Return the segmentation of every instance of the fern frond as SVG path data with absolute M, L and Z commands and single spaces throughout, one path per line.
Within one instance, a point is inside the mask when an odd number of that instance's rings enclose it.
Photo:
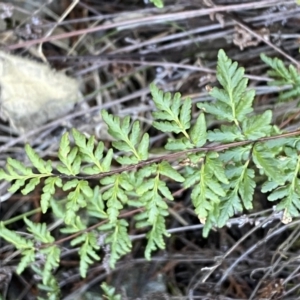
M 162 0 L 150 0 L 150 2 L 151 2 L 158 8 L 163 8 L 164 6 L 164 4 Z
M 195 147 L 202 147 L 207 141 L 207 128 L 204 113 L 200 113 L 195 123 L 191 128 L 189 132 L 190 136 L 190 138 Z
M 131 129 L 130 122 L 130 116 L 126 117 L 121 121 L 120 117 L 109 115 L 106 110 L 102 110 L 101 114 L 104 121 L 108 127 L 108 133 L 117 140 L 112 143 L 115 148 L 121 151 L 132 153 L 134 155 L 128 156 L 120 157 L 116 160 L 121 164 L 126 165 L 131 164 L 135 164 L 142 160 L 146 160 L 148 157 L 149 140 L 149 136 L 146 132 L 141 138 L 140 135 L 140 123 L 137 121 L 134 122 Z
M 264 114 L 252 116 L 245 119 L 242 123 L 242 130 L 247 140 L 255 140 L 264 137 L 269 136 L 272 132 L 272 128 L 271 124 L 272 118 L 272 113 L 269 109 L 263 113 Z
M 109 217 L 108 216 L 105 210 L 104 202 L 102 198 L 102 194 L 100 191 L 100 190 L 99 186 L 95 186 L 93 192 L 93 197 L 89 198 L 89 200 L 87 204 L 87 210 L 89 215 L 100 219 L 106 219 Z
M 246 209 L 252 209 L 252 202 L 254 191 L 256 184 L 254 180 L 254 171 L 248 168 L 249 160 L 243 165 L 238 164 L 228 167 L 226 171 L 226 175 L 229 181 L 229 183 L 223 187 L 227 190 L 227 195 L 221 200 L 220 207 L 220 214 L 218 220 L 218 226 L 223 227 L 226 223 L 230 217 L 231 217 L 236 213 L 243 211 L 243 204 Z
M 204 162 L 203 160 L 200 168 L 187 168 L 189 169 L 184 186 L 187 188 L 194 185 L 191 196 L 193 203 L 195 207 L 195 211 L 197 215 L 201 222 L 205 224 L 207 217 L 209 213 L 214 207 L 216 205 L 220 203 L 220 197 L 225 197 L 226 193 L 222 185 L 223 184 L 227 184 L 229 183 L 224 171 L 223 165 L 219 158 L 219 154 L 211 152 L 206 155 Z M 201 154 L 198 160 L 201 160 Z
M 21 191 L 23 195 L 30 193 L 40 182 L 41 178 L 46 177 L 52 176 L 51 169 L 51 165 L 48 161 L 47 163 L 42 160 L 37 158 L 37 154 L 27 145 L 27 151 L 32 152 L 28 155 L 32 156 L 31 158 L 36 166 L 40 168 L 40 170 L 47 172 L 40 174 L 35 174 L 30 167 L 26 167 L 23 163 L 12 158 L 8 157 L 6 165 L 6 173 L 4 169 L 0 169 L 0 180 L 5 180 L 9 182 L 14 181 L 11 186 L 8 190 L 9 192 L 14 193 L 22 187 L 25 186 Z
M 263 185 L 262 192 L 271 192 L 268 198 L 269 201 L 273 201 L 280 200 L 279 204 L 276 206 L 277 210 L 285 210 L 285 217 L 290 218 L 299 216 L 300 208 L 300 182 L 299 178 L 300 162 L 300 158 L 296 150 L 295 150 L 286 146 L 285 151 L 286 156 L 281 158 L 282 166 L 282 170 L 285 170 L 285 174 L 282 174 L 282 181 L 285 184 L 280 184 L 277 182 L 268 181 Z
M 292 85 L 292 88 L 290 90 L 281 92 L 279 96 L 279 100 L 282 101 L 295 99 L 300 96 L 300 75 L 296 68 L 290 64 L 288 68 L 284 65 L 283 61 L 278 58 L 271 58 L 265 55 L 266 54 L 261 54 L 260 57 L 268 66 L 272 68 L 272 70 L 268 71 L 268 75 L 274 79 L 274 80 L 268 83 L 269 85 L 278 86 L 288 85 Z
M 17 274 L 21 274 L 29 265 L 30 267 L 32 263 L 36 260 L 36 256 L 35 249 L 24 249 L 26 250 L 22 250 L 22 257 L 18 265 L 16 270 Z
M 214 129 L 213 131 L 209 131 L 208 134 L 208 138 L 210 141 L 217 142 L 225 142 L 227 143 L 237 141 L 241 141 L 245 139 L 245 138 L 241 130 L 234 125 L 228 126 L 230 125 L 221 125 L 220 129 Z
M 45 261 L 43 269 L 42 277 L 42 281 L 44 285 L 48 285 L 49 284 L 52 277 L 52 274 L 55 269 L 59 266 L 61 250 L 60 249 L 57 245 L 53 245 L 46 248 L 40 249 L 39 255 L 44 255 L 45 257 Z
M 77 155 L 78 153 L 78 148 L 76 147 L 71 148 L 70 145 L 69 134 L 66 132 L 62 137 L 60 143 L 60 145 L 58 153 L 58 157 L 62 164 L 58 164 L 56 168 L 61 173 L 67 175 L 72 175 L 74 176 L 78 174 L 80 170 L 81 163 L 81 159 L 79 155 Z
M 244 68 L 238 68 L 237 62 L 232 62 L 232 60 L 228 58 L 223 49 L 220 49 L 218 55 L 217 78 L 224 89 L 220 89 L 215 86 L 209 94 L 217 100 L 217 102 L 212 104 L 202 103 L 197 104 L 198 107 L 211 114 L 215 115 L 218 119 L 233 122 L 240 129 L 240 124 L 244 119 L 246 115 L 252 112 L 252 103 L 254 98 L 255 92 L 251 90 L 246 91 L 248 79 L 244 78 Z
M 33 242 L 20 236 L 20 235 L 13 231 L 8 229 L 4 226 L 3 222 L 0 222 L 0 237 L 1 237 L 9 243 L 13 245 L 17 249 L 21 251 L 22 257 L 22 258 L 16 270 L 18 274 L 22 273 L 26 267 L 30 265 L 31 263 L 35 261 L 35 250 Z
M 51 272 L 58 267 L 60 260 L 60 250 L 57 245 L 53 245 L 39 250 L 39 255 L 45 256 L 44 260 L 45 262 L 43 272 L 42 274 L 43 284 L 47 285 L 51 277 Z M 32 233 L 36 241 L 40 243 L 47 244 L 53 243 L 56 240 L 51 235 L 47 228 L 45 223 L 35 223 L 31 221 L 25 217 L 24 221 L 27 225 L 28 231 Z
M 104 178 L 99 181 L 103 186 L 107 186 L 106 190 L 102 196 L 103 200 L 106 201 L 107 209 L 106 213 L 107 213 L 110 222 L 112 223 L 116 222 L 119 212 L 123 207 L 123 205 L 127 203 L 128 199 L 126 192 L 132 190 L 132 186 L 127 178 L 126 172 L 121 174 L 117 174 L 110 176 Z
M 55 240 L 51 235 L 49 231 L 48 231 L 45 223 L 35 223 L 31 221 L 25 217 L 24 220 L 25 224 L 26 223 L 28 231 L 32 233 L 34 237 L 34 239 L 42 243 L 53 243 Z
M 192 103 L 190 97 L 182 101 L 180 92 L 175 94 L 172 100 L 171 93 L 165 93 L 157 88 L 154 84 L 150 84 L 150 89 L 157 111 L 153 112 L 152 115 L 154 119 L 153 126 L 159 130 L 165 132 L 172 132 L 177 134 L 181 133 L 183 136 L 179 138 L 169 138 L 165 148 L 168 150 L 177 151 L 186 149 L 190 149 L 203 146 L 206 142 L 207 137 L 205 117 L 203 113 L 199 114 L 198 118 L 193 126 L 191 126 L 191 111 Z
M 46 293 L 47 297 L 46 299 L 39 297 L 38 296 L 38 300 L 55 300 L 60 299 L 60 295 L 61 293 L 59 285 L 56 278 L 52 275 L 54 274 L 50 274 L 48 279 L 47 284 L 38 284 L 38 287 L 40 291 L 44 291 Z M 31 267 L 35 274 L 40 277 L 43 278 L 43 270 L 41 270 L 39 266 L 33 264 Z
M 61 178 L 57 177 L 50 177 L 46 179 L 44 183 L 43 192 L 41 196 L 41 203 L 42 212 L 45 213 L 46 213 L 47 209 L 49 208 L 52 197 L 55 193 L 55 187 L 57 187 L 61 188 L 63 185 Z
M 159 216 L 164 216 L 165 218 L 168 214 L 168 207 L 166 203 L 163 199 L 163 196 L 169 200 L 173 200 L 173 197 L 169 189 L 166 184 L 166 182 L 161 179 L 161 175 L 166 176 L 174 180 L 179 182 L 183 182 L 184 178 L 174 169 L 173 169 L 169 163 L 165 162 L 161 162 L 160 164 L 153 164 L 152 169 L 148 168 L 148 176 L 156 174 L 154 178 L 148 178 L 140 184 L 136 191 L 139 196 L 139 200 L 145 208 L 145 213 L 142 213 L 136 216 L 136 220 L 138 220 L 136 226 L 140 228 L 143 226 L 154 226 L 157 221 Z
M 152 113 L 153 117 L 156 121 L 153 122 L 153 126 L 159 130 L 164 132 L 168 132 L 181 133 L 189 140 L 189 136 L 186 130 L 190 128 L 191 112 L 191 100 L 192 99 L 188 98 L 181 102 L 181 93 L 176 93 L 172 100 L 171 93 L 164 93 L 160 90 L 154 84 L 150 84 L 150 89 L 155 105 L 158 111 Z
M 115 294 L 115 288 L 110 286 L 108 286 L 105 282 L 101 284 L 101 287 L 103 290 L 107 299 L 110 300 L 121 300 L 121 295 Z
M 50 160 L 46 162 L 40 158 L 40 156 L 31 148 L 29 144 L 26 144 L 25 149 L 26 153 L 32 164 L 39 172 L 39 173 L 44 174 L 52 175 L 52 169 L 51 162 Z
M 107 152 L 106 156 L 103 155 L 104 149 L 104 142 L 99 142 L 94 151 L 95 143 L 95 139 L 93 135 L 88 139 L 81 133 L 77 130 L 73 128 L 72 133 L 75 143 L 79 150 L 82 156 L 82 161 L 94 164 L 90 166 L 83 167 L 83 172 L 90 175 L 106 172 L 110 171 L 111 162 L 113 157 L 113 150 L 111 149 Z
M 119 259 L 122 256 L 130 252 L 132 246 L 131 241 L 129 237 L 127 229 L 128 225 L 128 222 L 123 219 L 119 220 L 118 220 L 114 223 L 110 223 L 102 225 L 98 228 L 101 231 L 107 232 L 107 235 L 104 242 L 110 246 L 110 257 L 109 262 L 111 267 L 114 268 L 116 263 Z
M 97 240 L 96 233 L 94 232 L 87 232 L 83 234 L 78 238 L 72 240 L 71 245 L 74 246 L 80 243 L 83 243 L 79 250 L 80 262 L 80 268 L 79 266 L 80 273 L 83 278 L 85 278 L 87 273 L 88 267 L 93 263 L 100 260 L 100 256 L 95 252 L 101 248 L 97 245 Z
M 84 180 L 73 179 L 65 183 L 62 188 L 65 191 L 67 191 L 74 188 L 74 190 L 70 192 L 69 193 L 67 197 L 66 210 L 65 218 L 64 220 L 67 225 L 72 224 L 76 218 L 76 212 L 81 208 L 86 207 L 88 199 L 89 199 L 93 197 L 93 191 L 90 187 L 88 181 Z
M 151 258 L 151 253 L 156 250 L 157 250 L 157 248 L 163 249 L 165 248 L 165 244 L 164 237 L 168 237 L 171 235 L 167 232 L 165 222 L 165 217 L 162 215 L 158 214 L 152 222 L 152 227 L 150 231 L 146 234 L 147 241 L 147 245 L 145 251 L 145 258 L 148 260 L 152 259 Z
M 255 145 L 253 149 L 252 154 L 253 161 L 262 174 L 263 174 L 267 175 L 270 179 L 275 181 L 276 182 L 281 183 L 282 181 L 282 173 L 280 167 L 280 160 L 276 159 L 275 155 L 277 154 L 270 148 L 267 148 L 266 145 L 263 145 L 259 143 Z
M 26 239 L 22 237 L 18 234 L 13 231 L 8 229 L 4 226 L 3 222 L 0 222 L 0 236 L 8 242 L 13 245 L 18 249 L 21 250 L 26 249 L 30 249 L 34 248 L 33 242 L 30 240 Z

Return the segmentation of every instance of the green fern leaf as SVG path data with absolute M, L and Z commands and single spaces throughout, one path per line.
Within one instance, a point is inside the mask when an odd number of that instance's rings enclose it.
M 184 177 L 179 174 L 167 161 L 162 161 L 158 166 L 159 173 L 172 179 L 175 181 L 180 182 L 184 182 Z
M 223 164 L 222 163 L 219 158 L 219 154 L 215 152 L 209 152 L 206 157 L 206 165 L 205 163 L 208 172 L 213 174 L 221 183 L 227 184 L 229 183 L 225 173 Z
M 218 221 L 218 226 L 221 227 L 225 225 L 229 218 L 233 216 L 236 212 L 241 212 L 243 208 L 242 203 L 246 209 L 252 209 L 252 204 L 254 192 L 255 185 L 254 176 L 254 172 L 252 169 L 248 169 L 249 160 L 243 165 L 232 165 L 227 168 L 226 173 L 229 183 L 224 187 L 228 192 L 226 196 L 222 199 L 220 207 L 220 215 Z
M 26 144 L 25 146 L 25 150 L 28 157 L 35 168 L 42 174 L 46 174 L 51 175 L 52 173 L 51 161 L 46 162 L 42 160 L 36 152 L 31 148 L 29 144 Z
M 114 150 L 110 149 L 108 150 L 106 155 L 102 161 L 102 163 L 103 171 L 106 172 L 110 171 L 111 164 L 113 156 L 113 151 Z M 95 154 L 96 158 L 98 158 L 97 152 L 97 148 Z
M 107 299 L 110 300 L 121 300 L 121 295 L 115 295 L 115 288 L 107 285 L 106 283 L 102 283 L 101 286 L 101 287 L 103 290 Z
M 218 103 L 218 100 L 217 102 L 213 104 L 203 103 L 199 103 L 198 102 L 197 107 L 202 110 L 208 114 L 211 114 L 215 116 L 219 120 L 227 120 L 232 121 L 232 113 L 224 103 Z M 214 89 L 216 88 L 215 86 Z
M 300 206 L 300 197 L 299 192 L 291 188 L 289 190 L 289 194 L 281 200 L 279 204 L 277 205 L 276 209 L 280 211 L 280 210 L 284 210 L 287 215 L 291 217 L 297 217 L 299 216 Z
M 54 300 L 61 299 L 60 288 L 55 276 L 54 275 L 50 273 L 49 276 L 50 276 L 48 280 L 47 284 L 38 284 L 38 287 L 40 291 L 43 291 L 47 293 L 47 299 L 44 299 L 39 297 L 36 299 L 41 300 Z M 43 270 L 41 270 L 39 266 L 33 264 L 32 266 L 31 264 L 31 268 L 34 272 L 39 278 L 43 278 L 44 274 L 43 275 Z
M 197 106 L 205 111 L 214 115 L 219 119 L 233 122 L 238 128 L 240 122 L 246 118 L 244 117 L 252 111 L 252 104 L 254 97 L 254 91 L 246 91 L 248 80 L 244 76 L 244 68 L 238 68 L 237 63 L 228 58 L 223 50 L 221 49 L 218 54 L 217 78 L 224 89 L 220 89 L 215 86 L 210 93 L 211 96 L 217 99 L 217 103 L 212 105 L 213 104 L 199 103 Z
M 263 115 L 258 115 L 250 117 L 249 117 L 242 122 L 242 129 L 247 139 L 251 140 L 255 140 L 258 139 L 262 137 L 269 136 L 271 133 L 272 127 L 270 124 L 272 120 L 272 113 L 269 109 L 262 114 Z
M 8 190 L 10 193 L 14 193 L 20 189 L 21 187 L 25 185 L 25 180 L 21 179 L 17 179 L 11 186 Z
M 16 272 L 18 274 L 20 274 L 29 266 L 35 261 L 35 250 L 33 249 L 26 249 L 22 251 L 22 257 L 17 267 Z
M 145 258 L 148 260 L 152 259 L 151 258 L 151 253 L 157 249 L 157 248 L 164 249 L 165 247 L 164 236 L 169 238 L 170 234 L 167 231 L 165 225 L 165 219 L 162 215 L 157 215 L 157 218 L 154 220 L 152 228 L 146 235 L 147 241 L 148 239 L 147 245 L 145 251 Z
M 226 223 L 228 221 L 229 217 L 234 215 L 235 213 L 243 211 L 242 210 L 242 205 L 236 190 L 233 190 L 226 198 L 222 199 L 222 201 L 220 205 L 220 213 L 218 221 L 218 225 L 219 227 L 223 227 Z
M 44 183 L 43 192 L 41 196 L 41 204 L 42 212 L 45 213 L 49 207 L 50 203 L 50 201 L 55 192 L 55 186 L 60 187 L 60 189 L 63 185 L 61 178 L 57 177 L 48 177 L 45 181 Z
M 77 179 L 72 179 L 74 180 L 67 181 L 63 186 L 63 188 L 62 186 L 63 191 L 67 191 L 73 188 L 76 188 L 78 184 L 79 180 Z
M 249 158 L 251 147 L 252 149 L 252 145 L 245 145 L 247 146 L 232 148 L 233 149 L 228 149 L 220 154 L 220 160 L 226 162 L 232 161 L 236 162 L 246 160 Z
M 65 234 L 73 234 L 86 229 L 86 225 L 84 224 L 83 223 L 80 217 L 80 216 L 77 215 L 75 218 L 74 222 L 68 226 L 61 229 L 59 231 Z M 83 235 L 79 235 L 79 236 L 72 240 L 71 243 L 72 246 L 76 245 L 85 241 L 85 236 Z
M 213 204 L 215 203 L 219 203 L 220 201 L 219 197 L 212 191 L 208 188 L 207 181 L 213 180 L 210 175 L 206 172 L 206 168 L 203 164 L 200 170 L 201 171 L 195 170 L 195 172 L 199 174 L 197 174 L 198 179 L 199 183 L 198 182 L 194 188 L 193 188 L 191 196 L 193 204 L 195 208 L 195 212 L 202 223 L 205 223 L 205 221 L 207 217 L 209 211 L 213 209 Z
M 124 157 L 119 157 L 116 159 L 118 163 L 120 163 L 122 165 L 133 165 L 138 163 L 139 161 L 139 159 L 137 157 L 133 156 L 128 156 L 130 157 L 122 156 Z
M 45 223 L 35 223 L 31 221 L 25 217 L 24 220 L 25 224 L 26 223 L 28 231 L 32 233 L 37 241 L 44 243 L 53 243 L 55 240 L 51 235 L 49 231 L 48 231 Z
M 239 187 L 239 193 L 242 200 L 243 204 L 246 209 L 252 209 L 253 207 L 252 203 L 253 201 L 254 190 L 256 185 L 256 184 L 253 178 L 254 178 L 254 171 L 251 169 L 246 169 L 246 170 L 243 175 L 240 186 Z
M 119 220 L 118 219 L 115 223 L 100 225 L 99 230 L 105 231 L 109 230 L 109 231 L 105 240 L 105 244 L 106 243 L 110 245 L 110 265 L 113 269 L 114 268 L 116 263 L 119 259 L 122 256 L 130 252 L 132 245 L 127 231 L 128 223 L 123 219 Z
M 75 190 L 70 192 L 69 193 L 67 197 L 66 211 L 65 218 L 65 223 L 68 225 L 73 224 L 75 219 L 76 213 L 79 209 L 87 206 L 88 199 L 92 197 L 93 197 L 93 191 L 89 186 L 88 181 L 74 179 L 67 182 L 63 185 L 63 190 L 66 191 L 75 188 Z
M 40 182 L 40 178 L 36 177 L 37 178 L 33 178 L 28 181 L 30 182 L 26 184 L 25 188 L 21 191 L 23 195 L 27 195 L 28 194 L 35 189 L 35 188 Z
M 13 231 L 8 229 L 4 226 L 3 222 L 0 222 L 0 236 L 4 239 L 9 243 L 13 245 L 18 249 L 20 250 L 30 248 L 28 249 L 32 249 L 34 246 L 32 241 L 24 238 L 22 237 L 18 234 Z
M 103 119 L 106 124 L 107 124 L 108 128 L 108 133 L 117 140 L 121 140 L 128 139 L 127 137 L 130 130 L 130 118 L 126 116 L 123 120 L 122 125 L 121 126 L 120 118 L 115 116 L 110 115 L 107 111 L 103 110 L 102 109 L 101 114 Z
M 288 196 L 288 195 L 290 191 L 288 187 L 287 186 L 283 186 L 279 188 L 274 191 L 268 196 L 268 200 L 271 201 L 275 201 L 279 199 L 281 199 L 287 196 Z
M 68 176 L 72 175 L 72 172 L 65 166 L 61 165 L 57 165 L 56 167 L 58 171 L 62 174 L 68 175 Z
M 14 177 L 10 175 L 7 174 L 4 170 L 5 169 L 0 169 L 0 180 L 5 180 L 9 182 L 15 179 L 14 178 Z
M 262 187 L 261 191 L 264 193 L 270 192 L 271 191 L 275 189 L 279 186 L 279 183 L 274 181 L 266 181 L 262 186 Z
M 185 137 L 181 137 L 183 138 L 175 139 L 168 139 L 168 141 L 166 145 L 165 144 L 165 148 L 166 150 L 175 151 L 179 151 L 183 150 L 190 149 L 194 148 L 194 146 L 190 141 L 190 140 Z
M 115 148 L 121 151 L 127 152 L 131 152 L 134 156 L 126 157 L 126 156 L 118 158 L 117 161 L 122 164 L 135 164 L 144 159 L 145 155 L 145 149 L 147 142 L 147 137 L 140 139 L 140 124 L 137 120 L 133 124 L 132 129 L 130 129 L 130 117 L 125 117 L 121 122 L 120 118 L 109 115 L 106 111 L 102 110 L 102 117 L 108 127 L 108 133 L 117 140 L 112 143 Z M 140 154 L 137 148 L 142 139 L 143 143 L 142 148 L 144 152 Z
M 65 133 L 62 137 L 60 143 L 60 145 L 58 153 L 58 157 L 61 162 L 64 165 L 58 164 L 56 168 L 60 173 L 68 175 L 72 175 L 74 176 L 78 174 L 80 170 L 81 160 L 79 155 L 78 154 L 78 147 L 75 147 L 71 149 L 70 144 L 69 137 L 68 133 Z
M 155 121 L 152 124 L 155 128 L 163 132 L 173 132 L 177 134 L 181 132 L 182 130 L 175 122 L 159 121 L 161 122 Z
M 162 0 L 150 0 L 150 2 L 151 2 L 158 8 L 163 8 L 164 6 L 164 4 Z
M 208 131 L 208 138 L 210 141 L 217 142 L 223 142 L 227 143 L 237 141 L 241 141 L 245 139 L 244 136 L 240 130 L 240 129 L 235 126 L 222 125 L 220 129 L 215 129 L 212 131 Z
M 181 125 L 182 123 L 182 127 L 185 131 L 186 130 L 190 128 L 191 112 L 192 103 L 190 98 L 188 98 L 183 101 L 183 105 L 181 107 L 180 114 L 180 118 L 179 119 Z
M 22 163 L 16 160 L 9 157 L 8 156 L 7 163 L 7 167 L 10 167 L 9 172 L 11 175 L 15 175 L 20 174 L 26 175 L 28 176 L 33 175 L 31 168 L 25 167 L 26 166 Z M 13 170 L 14 169 L 18 171 L 18 173 Z
M 40 253 L 46 256 L 43 272 L 42 279 L 44 285 L 48 285 L 50 281 L 52 278 L 52 273 L 59 265 L 60 259 L 60 255 L 61 251 L 57 245 L 53 245 L 46 248 L 40 250 Z
M 260 171 L 267 175 L 269 178 L 279 183 L 282 182 L 282 178 L 280 169 L 279 168 L 279 161 L 274 158 L 274 154 L 268 149 L 264 147 L 261 145 L 256 144 L 254 148 L 253 147 L 252 157 L 254 162 Z
M 111 223 L 115 223 L 119 214 L 119 212 L 123 207 L 124 204 L 128 202 L 128 198 L 125 192 L 132 189 L 132 187 L 128 181 L 126 173 L 115 175 L 106 177 L 100 180 L 100 183 L 104 186 L 108 186 L 108 189 L 103 193 L 102 197 L 106 202 L 107 208 L 107 212 L 109 219 Z
M 205 117 L 203 113 L 200 113 L 195 123 L 192 127 L 189 133 L 190 135 L 191 140 L 195 146 L 196 147 L 201 147 L 206 143 L 207 139 L 207 133 Z
M 289 65 L 287 69 L 281 59 L 275 58 L 271 58 L 265 55 L 266 54 L 261 54 L 261 59 L 268 65 L 273 69 L 268 71 L 268 75 L 275 79 L 267 84 L 272 85 L 279 86 L 288 85 L 292 85 L 292 88 L 290 90 L 281 92 L 279 96 L 279 100 L 282 101 L 288 100 L 295 99 L 300 96 L 300 74 L 293 65 Z
M 165 182 L 161 181 L 159 181 L 158 185 L 158 189 L 164 197 L 168 199 L 169 200 L 174 200 L 174 199 L 170 191 Z M 157 201 L 157 205 L 166 210 L 168 208 L 167 204 L 163 201 L 159 201 L 158 203 Z
M 104 146 L 104 142 L 99 142 L 94 152 L 94 145 L 95 143 L 93 135 L 88 139 L 81 133 L 75 129 L 72 129 L 72 134 L 74 138 L 76 144 L 80 151 L 83 155 L 83 161 L 95 164 L 91 167 L 85 167 L 82 171 L 91 175 L 103 172 L 106 172 L 110 170 L 111 163 L 113 155 L 112 149 L 109 150 L 103 159 Z
M 141 130 L 140 127 L 140 123 L 137 121 L 135 121 L 132 126 L 132 129 L 130 134 L 129 135 L 129 140 L 131 141 L 132 145 L 136 145 L 139 141 L 140 131 Z
M 100 219 L 107 219 L 108 216 L 107 215 L 104 209 L 104 204 L 100 190 L 99 186 L 95 186 L 93 192 L 93 197 L 89 198 L 88 204 L 87 205 L 87 209 L 90 216 L 93 216 Z
M 83 233 L 84 242 L 79 251 L 80 259 L 80 266 L 79 268 L 81 277 L 85 278 L 88 270 L 88 268 L 94 261 L 98 261 L 100 260 L 100 256 L 95 252 L 101 248 L 97 245 L 97 240 L 96 236 L 94 232 Z M 73 239 L 72 244 L 72 245 L 76 245 L 78 241 L 75 243 Z
M 147 160 L 148 158 L 149 140 L 149 135 L 146 133 L 145 133 L 142 138 L 138 146 L 137 151 L 138 154 L 142 161 L 143 160 Z
M 154 119 L 153 126 L 159 130 L 165 132 L 183 133 L 185 137 L 189 139 L 189 136 L 186 130 L 190 128 L 191 110 L 191 99 L 187 98 L 182 102 L 180 93 L 175 93 L 173 100 L 170 93 L 164 93 L 161 91 L 152 83 L 150 86 L 150 90 L 156 107 L 158 111 L 152 113 Z
M 202 233 L 203 237 L 205 237 L 205 239 L 208 235 L 213 226 L 217 225 L 220 213 L 220 206 L 217 204 L 215 204 L 211 210 L 209 212 L 205 221 L 205 222 Z
M 155 183 L 154 179 L 148 179 L 148 180 L 143 182 L 137 189 L 136 191 L 138 195 L 142 195 L 148 191 L 154 189 L 154 181 Z
M 62 157 L 62 161 L 66 160 L 67 156 L 71 149 L 70 148 L 69 135 L 66 131 L 61 138 L 60 142 L 59 155 Z

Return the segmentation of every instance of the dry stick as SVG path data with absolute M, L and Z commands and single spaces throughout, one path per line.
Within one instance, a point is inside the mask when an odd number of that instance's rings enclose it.
M 159 61 L 151 61 L 133 60 L 120 59 L 116 60 L 113 60 L 119 63 L 130 64 L 135 64 L 149 66 L 156 66 L 171 67 L 175 69 L 184 69 L 194 71 L 200 71 L 202 72 L 216 74 L 216 70 L 209 68 L 199 66 L 182 64 L 178 63 L 167 62 Z M 265 81 L 271 81 L 274 80 L 268 77 L 251 75 L 250 75 L 245 74 L 244 76 L 252 80 Z M 100 58 L 88 56 L 87 57 L 83 56 L 85 57 L 80 57 L 76 59 L 84 59 L 85 61 L 85 58 L 94 60 L 95 61 L 99 60 L 100 62 Z M 104 63 L 110 62 L 110 60 L 101 59 L 101 62 Z
M 254 143 L 264 142 L 277 139 L 290 137 L 300 135 L 300 130 L 296 130 L 288 133 L 285 133 L 268 137 L 261 138 L 256 140 L 251 140 L 235 142 L 229 143 L 227 144 L 208 147 L 202 147 L 180 151 L 173 153 L 167 154 L 146 160 L 136 164 L 118 168 L 107 172 L 100 173 L 95 175 L 81 176 L 75 176 L 61 175 L 55 174 L 52 176 L 58 176 L 61 178 L 74 179 L 72 178 L 83 179 L 100 179 L 104 177 L 132 170 L 143 167 L 148 165 L 166 160 L 174 160 L 191 153 L 204 152 L 212 151 L 219 152 L 233 148 L 241 146 L 245 146 Z
M 272 268 L 268 268 L 268 269 L 258 283 L 252 292 L 249 298 L 249 300 L 255 299 L 254 298 L 254 297 L 264 281 L 272 275 L 273 278 L 277 278 L 276 275 L 279 275 L 286 266 L 288 266 L 291 261 L 292 260 L 282 263 L 282 258 L 290 247 L 299 239 L 300 232 L 299 231 L 300 227 L 300 223 L 296 228 L 282 244 L 277 248 L 275 253 L 273 256 L 277 253 L 278 257 L 274 263 L 273 258 L 272 259 Z M 295 269 L 292 273 L 290 273 L 288 277 L 284 280 L 283 284 L 286 284 L 293 275 L 297 272 L 300 267 L 299 265 L 299 267 Z M 280 267 L 276 272 L 274 271 L 275 267 L 279 265 L 280 263 Z
M 261 35 L 257 33 L 244 24 L 244 23 L 235 16 L 229 15 L 238 25 L 249 33 L 256 38 L 268 45 L 276 51 L 285 57 L 297 66 L 298 69 L 300 69 L 300 63 L 278 47 L 273 44 L 273 43 L 266 39 Z
M 207 268 L 211 270 L 202 278 L 201 283 L 204 283 L 212 274 L 222 263 L 226 257 L 230 255 L 235 249 L 238 245 L 239 245 L 249 236 L 257 230 L 268 223 L 273 220 L 274 216 L 274 214 L 272 214 L 261 223 L 257 225 L 249 231 L 223 255 L 217 263 L 213 266 L 214 267 Z M 195 289 L 199 282 L 192 288 Z M 224 274 L 222 279 L 225 278 L 226 278 Z M 228 272 L 227 272 L 228 274 L 230 273 Z
M 110 54 L 124 53 L 133 51 L 139 49 L 143 47 L 161 43 L 178 39 L 186 39 L 186 37 L 196 34 L 203 33 L 220 29 L 223 26 L 219 23 L 215 24 L 209 24 L 202 27 L 193 28 L 193 29 L 164 36 L 156 38 L 152 38 L 149 40 L 142 41 L 132 45 L 122 47 L 116 50 L 111 51 Z M 268 18 L 271 18 L 272 20 L 279 21 L 284 17 L 286 20 L 290 15 L 294 15 L 299 11 L 298 7 L 295 11 L 286 11 L 285 13 L 279 12 L 281 13 L 276 13 L 268 14 Z M 244 21 L 245 23 L 257 22 L 256 25 L 261 26 L 265 21 L 266 15 L 260 15 L 253 17 L 246 17 Z M 226 28 L 233 25 L 237 22 L 231 21 L 226 21 Z M 285 35 L 279 35 L 282 37 Z M 226 32 L 223 33 L 226 34 Z M 213 34 L 210 35 L 213 36 Z
M 240 261 L 241 261 L 257 248 L 268 241 L 270 239 L 274 236 L 279 234 L 288 228 L 292 226 L 294 226 L 300 223 L 300 220 L 296 220 L 298 221 L 295 221 L 285 225 L 274 231 L 263 239 L 255 244 L 242 254 L 239 258 L 235 260 L 231 266 L 225 271 L 222 277 L 217 284 L 218 288 L 222 283 L 233 270 Z
M 76 36 L 83 34 L 95 32 L 114 28 L 118 28 L 118 30 L 123 30 L 128 28 L 128 26 L 134 27 L 143 26 L 155 23 L 164 22 L 168 22 L 181 20 L 185 20 L 189 18 L 193 18 L 211 14 L 212 13 L 228 11 L 236 11 L 244 9 L 251 9 L 262 8 L 272 6 L 282 2 L 278 0 L 266 0 L 264 1 L 247 3 L 238 5 L 233 5 L 223 6 L 207 9 L 201 9 L 160 15 L 152 16 L 145 17 L 132 20 L 123 21 L 118 23 L 101 25 L 93 28 L 89 28 L 52 36 L 19 43 L 8 46 L 7 48 L 11 50 L 26 47 L 45 42 Z M 294 3 L 294 1 L 286 1 L 286 3 Z
M 45 37 L 49 37 L 54 30 L 66 17 L 74 8 L 77 4 L 78 4 L 79 0 L 73 0 L 73 1 L 65 11 L 55 24 L 45 35 Z M 47 60 L 43 53 L 42 46 L 43 46 L 43 42 L 41 42 L 38 47 L 38 52 L 40 56 L 45 63 L 47 63 Z

